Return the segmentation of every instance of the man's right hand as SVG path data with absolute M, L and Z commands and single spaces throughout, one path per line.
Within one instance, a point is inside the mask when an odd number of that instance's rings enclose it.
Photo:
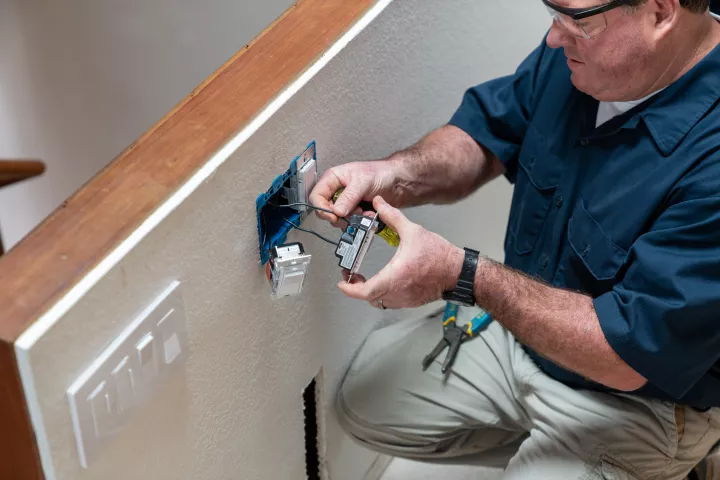
M 319 217 L 330 222 L 337 227 L 341 227 L 338 218 L 361 212 L 357 205 L 364 200 L 370 202 L 377 196 L 383 197 L 389 204 L 399 208 L 434 203 L 451 203 L 466 197 L 482 185 L 503 173 L 504 167 L 500 160 L 458 127 L 447 125 L 432 132 L 411 147 L 396 153 L 382 161 L 355 162 L 331 168 L 321 178 L 308 199 L 314 206 L 330 210 L 335 214 L 318 211 Z M 345 189 L 333 206 L 332 198 L 339 189 Z
M 322 211 L 316 210 L 317 215 L 322 219 L 327 220 L 336 227 L 343 227 L 339 219 L 354 213 L 361 213 L 358 205 L 362 200 L 371 201 L 377 196 L 382 196 L 390 201 L 395 200 L 393 193 L 393 187 L 396 181 L 395 162 L 390 160 L 378 161 L 354 162 L 334 167 L 324 173 L 311 193 L 309 199 L 310 203 L 315 206 L 333 211 L 334 215 Z M 334 204 L 332 198 L 339 189 L 345 189 Z

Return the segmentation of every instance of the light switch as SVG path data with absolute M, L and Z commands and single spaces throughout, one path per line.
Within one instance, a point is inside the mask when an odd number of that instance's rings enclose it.
M 157 328 L 161 335 L 162 342 L 163 358 L 165 364 L 170 364 L 176 361 L 180 361 L 187 347 L 187 336 L 184 319 L 181 311 L 174 309 L 158 322 Z
M 125 356 L 121 362 L 112 370 L 111 375 L 112 384 L 114 385 L 117 398 L 116 404 L 117 406 L 116 413 L 120 414 L 132 407 L 135 390 L 135 380 L 134 375 L 137 375 L 136 369 L 132 369 L 131 357 Z
M 110 432 L 112 424 L 112 416 L 114 408 L 114 395 L 108 387 L 107 382 L 103 382 L 88 396 L 87 400 L 90 405 L 95 433 L 96 437 L 102 437 Z
M 179 340 L 176 333 L 172 333 L 169 339 L 168 339 L 163 342 L 164 358 L 166 364 L 170 364 L 174 360 L 179 357 L 182 351 L 180 345 Z
M 305 272 L 299 271 L 285 274 L 283 279 L 285 280 L 283 285 L 285 293 L 289 295 L 295 295 L 299 294 L 302 290 L 303 283 L 305 278 Z
M 153 343 L 154 339 L 152 334 L 146 334 L 136 345 L 136 349 L 138 356 L 138 360 L 140 364 L 141 368 L 146 366 L 150 364 L 154 359 Z
M 143 382 L 147 383 L 153 380 L 157 372 L 155 352 L 155 339 L 152 334 L 148 333 L 136 344 L 136 351 Z
M 135 317 L 129 320 L 128 325 L 118 336 L 110 341 L 110 345 L 94 359 L 88 359 L 89 366 L 81 372 L 68 389 L 67 394 L 80 463 L 85 469 L 113 439 L 113 435 L 127 422 L 131 421 L 135 411 L 143 408 L 164 385 L 166 381 L 182 364 L 189 354 L 186 321 L 179 282 L 174 281 Z

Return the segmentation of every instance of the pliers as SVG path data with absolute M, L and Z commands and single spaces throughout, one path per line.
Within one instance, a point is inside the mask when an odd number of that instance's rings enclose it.
M 443 363 L 441 370 L 444 375 L 451 368 L 461 345 L 465 339 L 474 337 L 487 327 L 492 321 L 490 314 L 482 310 L 467 324 L 463 327 L 458 327 L 456 323 L 459 307 L 449 302 L 446 305 L 443 317 L 443 336 L 434 349 L 423 359 L 422 364 L 423 370 L 426 370 L 445 348 L 449 346 L 449 351 Z

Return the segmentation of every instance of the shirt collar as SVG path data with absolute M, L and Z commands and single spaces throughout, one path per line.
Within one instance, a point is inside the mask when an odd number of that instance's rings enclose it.
M 688 72 L 658 95 L 649 105 L 638 114 L 646 124 L 656 144 L 665 156 L 670 155 L 693 127 L 716 105 L 720 96 L 720 81 L 717 76 L 720 69 L 720 46 L 718 46 Z

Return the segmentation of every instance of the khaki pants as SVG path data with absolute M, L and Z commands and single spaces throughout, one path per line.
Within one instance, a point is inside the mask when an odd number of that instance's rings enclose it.
M 337 410 L 341 422 L 348 433 L 367 447 L 386 454 L 422 460 L 477 464 L 506 467 L 504 479 L 683 479 L 720 438 L 720 408 L 702 412 L 663 401 L 573 389 L 545 375 L 507 331 L 494 321 L 480 337 L 464 342 L 451 372 L 444 376 L 439 367 L 448 349 L 423 373 L 421 360 L 437 343 L 441 334 L 440 317 L 401 322 L 372 332 L 349 371 L 338 394 Z M 461 310 L 460 324 L 475 313 L 470 309 Z

